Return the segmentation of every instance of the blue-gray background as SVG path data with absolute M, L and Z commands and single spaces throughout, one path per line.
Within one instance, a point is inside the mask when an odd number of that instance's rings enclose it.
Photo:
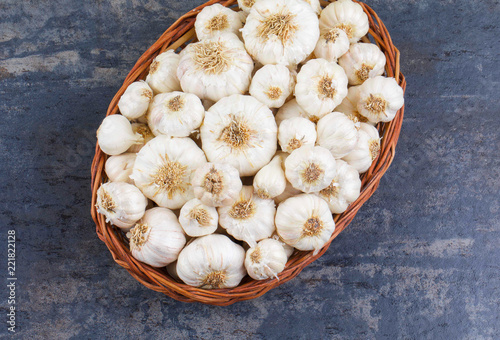
M 22 338 L 216 338 L 239 339 L 262 338 L 339 339 L 500 339 L 500 294 L 499 153 L 500 5 L 496 0 L 419 1 L 387 0 L 367 1 L 385 22 L 402 54 L 402 70 L 407 78 L 406 113 L 396 158 L 373 197 L 363 207 L 351 225 L 334 241 L 327 254 L 304 270 L 297 278 L 258 299 L 225 307 L 180 303 L 143 287 L 113 261 L 105 245 L 97 239 L 90 215 L 90 166 L 95 144 L 95 133 L 110 100 L 137 59 L 175 19 L 204 0 L 35 0 L 31 1 L 3 0 L 0 4 L 0 174 L 1 278 L 6 277 L 6 230 L 17 230 L 17 337 Z M 7 281 L 2 278 L 0 334 L 6 334 Z

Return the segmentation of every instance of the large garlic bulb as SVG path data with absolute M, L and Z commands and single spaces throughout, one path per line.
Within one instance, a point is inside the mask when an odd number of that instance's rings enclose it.
M 153 91 L 156 94 L 165 92 L 180 91 L 181 89 L 176 72 L 181 57 L 172 50 L 167 50 L 156 57 L 152 62 L 150 66 L 149 73 L 146 78 L 146 81 Z
M 372 123 L 365 117 L 360 114 L 357 108 L 357 104 L 359 100 L 359 86 L 352 86 L 348 88 L 348 93 L 340 105 L 335 108 L 335 111 L 344 113 L 346 115 L 352 120 L 356 123 L 358 122 L 363 123 L 367 123 L 371 125 L 376 125 Z
M 146 82 L 141 80 L 141 81 L 134 82 L 129 85 L 120 99 L 118 103 L 118 107 L 121 114 L 130 120 L 137 119 L 145 114 L 148 108 L 150 102 L 153 96 L 153 92 Z
M 319 119 L 318 117 L 310 116 L 308 114 L 297 102 L 295 98 L 294 98 L 283 105 L 278 111 L 275 117 L 276 122 L 278 126 L 280 125 L 283 120 L 296 117 L 303 117 L 308 119 L 314 123 L 316 123 Z
M 192 237 L 199 237 L 214 233 L 216 231 L 218 223 L 218 215 L 216 209 L 212 207 L 203 204 L 199 199 L 195 198 L 185 203 L 181 210 L 180 209 L 179 221 L 185 233 Z
M 321 13 L 320 20 L 320 28 L 334 28 L 336 27 L 342 29 L 348 36 L 350 43 L 356 43 L 359 39 L 367 34 L 369 29 L 369 24 L 367 16 L 360 5 L 350 0 L 338 0 L 328 5 Z
M 214 4 L 204 8 L 196 17 L 195 25 L 195 29 L 198 40 L 202 40 L 215 37 L 217 35 L 223 33 L 229 33 L 238 34 L 243 25 L 240 16 L 234 11 L 219 4 Z
M 305 145 L 309 145 L 314 146 L 316 141 L 317 135 L 315 124 L 303 117 L 294 117 L 282 121 L 279 127 L 278 138 L 279 144 L 282 150 L 289 153 Z
M 373 161 L 378 157 L 380 150 L 380 139 L 378 131 L 375 127 L 365 123 L 361 123 L 358 133 L 358 139 L 355 149 L 342 158 L 346 162 L 353 167 L 360 173 L 366 172 L 370 167 Z
M 401 87 L 399 86 L 394 78 L 386 78 L 382 76 L 378 76 L 367 80 L 359 87 L 358 94 L 358 101 L 357 106 L 359 113 L 367 118 L 371 123 L 386 122 L 391 121 L 395 116 L 397 112 L 404 104 L 404 93 Z
M 107 159 L 105 165 L 105 172 L 111 182 L 125 182 L 130 184 L 134 184 L 133 180 L 129 177 L 132 173 L 132 172 L 136 157 L 136 153 L 124 153 L 124 154 L 112 156 Z
M 317 58 L 322 58 L 327 60 L 331 62 L 336 62 L 338 58 L 345 54 L 349 49 L 349 39 L 344 31 L 337 27 L 335 28 L 324 28 L 320 30 L 320 37 L 317 43 L 315 48 L 314 53 Z
M 355 123 L 344 114 L 340 112 L 333 112 L 328 114 L 319 120 L 317 127 L 318 136 L 317 141 L 318 145 L 327 148 L 336 159 L 341 158 L 351 152 L 356 146 L 358 136 L 359 122 Z
M 273 198 L 282 194 L 286 187 L 286 180 L 284 171 L 282 167 L 282 158 L 280 155 L 276 155 L 271 161 L 271 162 L 258 171 L 254 178 L 253 182 L 253 186 L 257 195 L 261 198 L 266 199 Z
M 287 98 L 292 94 L 296 80 L 288 68 L 282 65 L 273 65 L 269 64 L 264 66 L 257 71 L 252 79 L 249 91 L 251 95 L 266 105 L 271 108 L 277 108 L 282 106 Z
M 155 136 L 147 124 L 148 123 L 142 123 L 136 122 L 138 123 L 132 123 L 132 129 L 134 133 L 139 133 L 143 138 L 142 142 L 137 144 L 132 145 L 127 151 L 129 153 L 136 153 L 140 151 L 144 145 L 155 137 Z
M 131 124 L 128 119 L 121 115 L 116 114 L 105 117 L 97 131 L 97 137 L 101 150 L 108 155 L 118 155 L 125 152 L 133 145 L 142 143 L 143 137 L 138 133 L 133 132 Z
M 339 64 L 345 71 L 349 81 L 349 85 L 360 85 L 367 79 L 382 75 L 384 72 L 386 61 L 385 55 L 381 51 L 377 45 L 369 43 L 355 43 L 350 46 L 349 51 L 342 56 L 339 60 Z
M 285 267 L 287 260 L 287 256 L 284 248 L 279 241 L 272 239 L 264 239 L 254 247 L 247 250 L 245 260 L 245 267 L 250 277 L 256 280 L 262 280 L 270 278 L 278 278 L 278 274 L 282 272 Z

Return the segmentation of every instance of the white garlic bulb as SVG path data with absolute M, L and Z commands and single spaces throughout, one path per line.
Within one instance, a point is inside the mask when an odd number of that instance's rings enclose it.
M 131 124 L 128 119 L 121 115 L 116 114 L 105 117 L 97 131 L 97 137 L 101 150 L 108 155 L 118 155 L 125 152 L 130 147 L 135 144 L 139 144 L 143 142 L 143 137 L 138 133 L 133 132 Z
M 324 28 L 320 30 L 320 37 L 317 43 L 315 48 L 314 53 L 317 58 L 322 58 L 327 60 L 331 62 L 336 62 L 338 58 L 345 54 L 349 49 L 349 39 L 344 31 L 337 27 L 332 28 Z
M 358 4 L 350 0 L 338 0 L 333 2 L 323 9 L 320 16 L 320 28 L 332 28 L 337 27 L 342 29 L 348 36 L 350 43 L 356 43 L 361 38 L 367 34 L 369 29 L 369 25 L 368 18 L 362 7 Z
M 293 253 L 295 248 L 285 243 L 279 235 L 275 232 L 272 236 L 271 238 L 277 241 L 281 244 L 285 251 L 287 258 L 291 258 L 290 257 Z
M 348 88 L 348 93 L 340 105 L 335 108 L 335 112 L 341 112 L 343 113 L 356 123 L 358 122 L 363 123 L 367 123 L 371 125 L 375 125 L 375 123 L 371 123 L 367 118 L 363 116 L 359 113 L 357 108 L 357 104 L 359 100 L 358 92 L 360 86 L 352 86 Z
M 155 94 L 166 92 L 179 91 L 181 90 L 180 84 L 176 72 L 179 64 L 180 56 L 172 50 L 167 50 L 156 57 L 152 62 L 150 66 L 149 72 L 146 78 L 146 81 Z
M 269 238 L 273 233 L 275 229 L 274 223 L 275 207 L 274 201 L 269 199 L 262 199 L 253 194 L 253 186 L 243 186 L 243 187 L 236 202 L 230 206 L 218 207 L 219 217 L 219 224 L 231 235 L 236 239 L 244 241 L 253 247 L 261 240 L 265 238 Z
M 175 261 L 186 243 L 186 239 L 183 231 L 174 213 L 168 209 L 159 207 L 155 207 L 146 211 L 143 217 L 130 231 L 127 235 L 130 239 L 130 250 L 133 257 L 153 267 L 163 267 Z
M 361 188 L 361 182 L 358 171 L 343 160 L 337 160 L 337 174 L 328 187 L 314 194 L 316 194 L 327 202 L 331 212 L 335 214 L 339 214 L 345 211 L 349 205 L 359 197 Z
M 335 107 L 340 104 L 347 94 L 347 85 L 348 81 L 344 71 L 340 66 L 324 59 L 312 59 L 302 67 L 297 76 L 297 83 L 295 87 L 295 96 L 298 104 L 309 114 L 321 118 L 328 113 L 333 111 Z
M 287 260 L 287 256 L 283 247 L 279 241 L 272 239 L 264 239 L 254 247 L 247 250 L 245 260 L 245 267 L 250 277 L 256 280 L 262 280 L 270 278 L 274 278 L 279 279 L 278 274 L 282 272 L 285 267 Z
M 155 96 L 148 110 L 148 124 L 155 135 L 162 134 L 177 137 L 185 137 L 189 136 L 191 132 L 200 126 L 204 118 L 205 110 L 200 99 L 194 94 L 179 92 L 175 91 L 168 93 L 162 93 Z
M 257 60 L 263 64 L 272 64 L 295 65 L 299 63 L 312 53 L 314 49 L 319 36 L 319 28 L 318 19 L 311 6 L 304 1 L 300 0 L 275 0 L 273 1 L 259 1 L 255 3 L 247 18 L 246 22 L 242 30 L 242 34 L 247 51 Z
M 281 122 L 278 131 L 278 138 L 279 144 L 282 150 L 289 153 L 305 145 L 310 145 L 314 146 L 316 141 L 317 135 L 315 124 L 303 117 L 295 117 L 293 118 L 286 119 Z
M 293 151 L 285 161 L 285 173 L 287 180 L 291 183 L 293 187 L 307 193 L 318 191 L 328 186 L 336 174 L 336 163 L 334 158 L 328 149 L 318 146 L 313 146 L 307 145 Z
M 280 125 L 283 120 L 295 117 L 303 117 L 308 119 L 314 123 L 320 119 L 318 117 L 310 116 L 308 114 L 297 102 L 295 98 L 294 98 L 283 105 L 278 111 L 275 117 L 276 122 L 278 126 Z
M 378 157 L 380 150 L 380 139 L 378 131 L 375 127 L 365 123 L 361 123 L 358 133 L 358 139 L 355 149 L 342 158 L 346 162 L 353 167 L 360 173 L 366 172 L 370 167 L 373 161 Z
M 150 102 L 153 96 L 153 92 L 146 82 L 141 80 L 141 81 L 134 82 L 129 85 L 121 97 L 118 103 L 118 107 L 121 114 L 130 120 L 137 119 L 145 114 L 148 108 Z
M 244 93 L 248 90 L 254 65 L 252 59 L 247 53 L 243 44 L 236 35 L 229 33 L 223 33 L 213 38 L 207 39 L 200 42 L 188 44 L 183 51 L 177 72 L 183 91 L 195 94 L 202 99 L 209 99 L 215 101 L 232 94 L 240 94 Z
M 287 244 L 304 251 L 314 250 L 315 256 L 319 251 L 328 241 L 335 229 L 335 223 L 327 203 L 324 200 L 313 194 L 302 194 L 288 199 L 280 203 L 277 209 L 275 221 L 278 234 Z
M 271 110 L 252 96 L 233 95 L 221 99 L 206 112 L 204 121 L 200 130 L 203 149 L 209 161 L 229 164 L 237 168 L 241 176 L 251 176 L 270 161 L 276 151 L 277 137 L 277 127 Z
M 246 274 L 244 266 L 245 251 L 241 246 L 231 241 L 227 236 L 216 234 L 212 234 L 195 239 L 182 250 L 178 258 L 176 267 L 178 276 L 187 284 L 193 286 L 207 289 L 236 287 Z
M 324 147 L 330 151 L 334 158 L 341 158 L 351 152 L 356 147 L 358 136 L 358 131 L 360 123 L 355 123 L 344 114 L 340 112 L 333 112 L 328 114 L 319 120 L 317 126 L 317 131 L 318 135 L 317 140 L 318 145 Z
M 384 71 L 386 63 L 386 58 L 377 45 L 369 43 L 355 43 L 350 46 L 349 51 L 342 56 L 339 60 L 339 64 L 345 71 L 349 81 L 349 85 L 360 85 L 367 79 L 382 75 Z
M 198 199 L 194 198 L 184 204 L 180 211 L 179 221 L 185 233 L 192 237 L 198 237 L 208 235 L 213 233 L 216 231 L 218 223 L 218 215 L 216 209 L 213 207 L 208 206 L 204 204 Z
M 367 118 L 371 123 L 386 122 L 391 121 L 395 116 L 397 112 L 404 104 L 404 93 L 401 87 L 399 86 L 394 78 L 387 78 L 382 76 L 378 76 L 367 80 L 359 87 L 358 94 L 358 101 L 357 106 L 359 113 Z
M 136 160 L 131 178 L 135 181 L 136 186 L 143 192 L 145 196 L 156 202 L 159 206 L 174 209 L 181 208 L 183 204 L 194 197 L 193 189 L 190 184 L 191 177 L 196 168 L 207 162 L 202 150 L 189 138 L 171 138 L 167 136 L 160 135 L 146 144 L 137 155 Z
M 243 25 L 240 16 L 234 11 L 219 4 L 213 4 L 204 8 L 201 12 L 197 14 L 195 24 L 194 26 L 198 40 L 202 40 L 215 37 L 217 35 L 223 33 L 229 33 L 238 34 Z
M 140 151 L 144 145 L 155 137 L 155 136 L 147 124 L 148 123 L 142 123 L 136 122 L 138 123 L 132 123 L 132 129 L 134 133 L 139 133 L 143 138 L 142 142 L 137 144 L 132 145 L 127 151 L 129 153 L 136 153 Z
M 287 98 L 292 94 L 295 83 L 295 80 L 289 69 L 285 66 L 281 65 L 273 65 L 269 64 L 264 66 L 257 71 L 252 79 L 249 91 L 251 95 L 266 105 L 271 108 L 277 108 L 282 106 Z
M 107 176 L 111 182 L 125 182 L 130 184 L 134 184 L 133 180 L 129 177 L 132 173 L 132 172 L 136 157 L 136 153 L 124 153 L 124 154 L 112 156 L 107 159 L 105 165 L 105 172 Z
M 254 190 L 257 195 L 261 198 L 266 199 L 273 198 L 283 193 L 286 187 L 286 180 L 284 171 L 282 167 L 282 158 L 279 154 L 271 160 L 271 162 L 258 171 L 254 178 L 253 183 Z
M 199 199 L 203 204 L 214 207 L 232 205 L 238 197 L 242 187 L 242 183 L 237 169 L 228 164 L 220 163 L 206 163 L 197 168 L 193 175 L 191 182 L 194 192 L 195 197 Z
M 106 221 L 118 227 L 126 230 L 132 227 L 144 214 L 148 202 L 140 190 L 133 185 L 123 182 L 109 182 L 101 185 L 97 192 L 97 200 L 96 205 L 98 213 L 105 215 Z

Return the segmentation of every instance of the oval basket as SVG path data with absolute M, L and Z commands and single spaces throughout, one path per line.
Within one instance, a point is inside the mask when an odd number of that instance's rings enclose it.
M 97 145 L 91 169 L 92 179 L 92 199 L 91 214 L 95 222 L 97 235 L 108 247 L 115 261 L 146 287 L 165 294 L 177 300 L 187 302 L 200 302 L 215 305 L 229 305 L 236 302 L 255 298 L 295 277 L 308 265 L 323 255 L 335 237 L 351 222 L 362 205 L 368 200 L 378 187 L 381 178 L 392 162 L 402 123 L 404 111 L 403 106 L 392 121 L 378 126 L 381 137 L 382 135 L 380 153 L 367 172 L 362 175 L 362 189 L 360 197 L 342 214 L 334 216 L 336 228 L 328 243 L 314 256 L 312 251 L 308 252 L 296 251 L 290 258 L 283 272 L 279 273 L 279 280 L 275 279 L 256 281 L 246 276 L 237 288 L 208 290 L 192 287 L 176 281 L 170 277 L 164 268 L 153 268 L 133 258 L 130 253 L 127 239 L 119 229 L 105 222 L 105 218 L 95 210 L 97 188 L 106 180 L 104 165 L 107 157 Z M 206 6 L 218 3 L 228 7 L 235 7 L 236 0 L 223 1 L 211 0 L 179 18 L 139 59 L 112 100 L 107 111 L 107 115 L 117 114 L 118 110 L 117 103 L 129 84 L 146 76 L 151 62 L 158 54 L 168 49 L 180 50 L 188 43 L 196 40 L 194 25 L 196 15 Z M 386 27 L 374 11 L 364 3 L 359 2 L 368 16 L 370 27 L 369 33 L 361 40 L 376 43 L 385 54 L 387 60 L 386 75 L 395 78 L 404 91 L 406 87 L 405 78 L 400 71 L 399 52 L 393 44 Z M 323 7 L 329 4 L 328 0 L 320 2 Z

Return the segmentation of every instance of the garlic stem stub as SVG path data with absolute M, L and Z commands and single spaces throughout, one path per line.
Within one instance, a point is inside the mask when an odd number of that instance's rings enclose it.
M 282 272 L 285 267 L 287 260 L 288 259 L 284 248 L 281 244 L 281 242 L 273 239 L 264 239 L 257 244 L 257 246 L 251 248 L 246 252 L 245 261 L 245 267 L 250 277 L 256 280 L 262 280 L 272 278 L 279 279 L 278 274 Z
M 142 80 L 131 83 L 124 92 L 117 104 L 121 114 L 130 120 L 137 119 L 145 114 L 148 108 L 150 102 L 153 97 L 153 92 L 146 82 Z
M 317 138 L 316 125 L 304 117 L 294 117 L 282 121 L 279 127 L 278 139 L 281 149 L 285 152 L 290 153 L 299 148 L 306 145 L 314 146 Z
M 212 4 L 214 5 L 207 6 L 196 16 L 195 29 L 198 40 L 202 40 L 212 38 L 222 33 L 229 33 L 238 34 L 243 25 L 240 15 L 236 12 L 219 4 Z
M 342 56 L 339 60 L 339 64 L 345 71 L 349 81 L 349 85 L 359 85 L 368 79 L 380 76 L 384 73 L 386 62 L 386 58 L 377 45 L 369 43 L 355 43 L 350 46 L 349 51 Z
M 136 157 L 136 153 L 125 153 L 123 154 L 109 157 L 106 161 L 105 166 L 105 172 L 108 177 L 109 181 L 114 182 L 125 182 L 130 184 L 134 184 L 133 180 L 129 177 L 132 173 Z
M 256 195 L 260 198 L 264 199 L 268 199 L 273 198 L 282 194 L 286 187 L 286 179 L 284 171 L 282 167 L 282 158 L 280 155 L 276 155 L 271 161 L 271 162 L 262 168 L 255 176 L 253 181 L 253 185 Z
M 288 68 L 282 65 L 273 65 L 269 64 L 262 67 L 256 72 L 252 79 L 249 91 L 251 95 L 266 105 L 270 108 L 278 108 L 282 106 L 293 91 L 295 83 L 295 79 Z
M 382 76 L 378 76 L 367 80 L 358 88 L 358 99 L 357 108 L 360 114 L 366 117 L 371 123 L 386 122 L 391 121 L 395 116 L 397 112 L 404 104 L 404 93 L 401 87 L 399 86 L 394 78 L 387 78 Z
M 369 32 L 369 26 L 368 17 L 360 5 L 350 0 L 338 0 L 331 3 L 322 10 L 320 17 L 320 28 L 340 28 L 346 33 L 349 39 L 350 43 L 355 43 Z
M 208 235 L 213 233 L 216 231 L 218 223 L 218 216 L 216 208 L 205 205 L 198 199 L 194 198 L 184 204 L 180 211 L 179 220 L 181 226 L 186 234 L 192 237 L 196 237 Z
M 179 64 L 180 56 L 172 50 L 167 50 L 156 57 L 152 62 L 150 66 L 146 81 L 155 94 L 166 92 L 179 91 L 181 90 L 180 84 L 176 72 Z
M 361 123 L 358 133 L 358 140 L 355 149 L 341 159 L 353 167 L 360 173 L 366 172 L 370 167 L 374 160 L 378 157 L 380 150 L 380 139 L 378 131 L 374 126 L 365 123 Z
M 97 137 L 101 150 L 108 155 L 118 155 L 127 151 L 132 145 L 143 143 L 143 137 L 138 133 L 133 132 L 131 124 L 128 119 L 121 115 L 116 114 L 105 117 L 97 131 Z

